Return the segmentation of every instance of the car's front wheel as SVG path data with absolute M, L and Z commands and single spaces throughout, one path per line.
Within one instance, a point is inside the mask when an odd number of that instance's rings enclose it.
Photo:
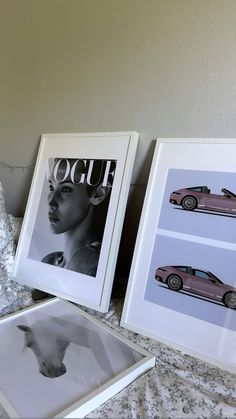
M 167 284 L 170 289 L 175 291 L 179 291 L 182 287 L 183 286 L 182 281 L 182 280 L 178 275 L 172 274 L 167 279 Z
M 230 291 L 231 292 L 227 292 L 223 297 L 223 302 L 226 306 L 227 307 L 232 309 L 236 309 L 236 292 Z
M 183 208 L 184 209 L 190 211 L 194 210 L 197 206 L 197 201 L 195 197 L 190 195 L 185 197 L 184 197 L 182 201 L 181 200 L 181 204 Z

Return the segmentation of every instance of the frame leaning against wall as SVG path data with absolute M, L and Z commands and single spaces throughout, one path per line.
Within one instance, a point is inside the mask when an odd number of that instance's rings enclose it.
M 118 250 L 138 139 L 138 134 L 134 132 L 119 132 L 115 133 L 57 134 L 44 134 L 42 137 L 18 246 L 13 276 L 16 281 L 29 286 L 103 312 L 108 310 Z M 66 257 L 66 253 L 74 241 L 75 236 L 78 243 L 83 236 L 83 240 L 70 253 L 70 257 Z M 76 193 L 77 199 L 63 218 L 63 214 Z M 76 235 L 70 233 L 79 227 L 80 233 Z M 90 212 L 93 211 L 93 219 Z M 66 236 L 67 242 L 63 242 Z
M 157 140 L 139 228 L 121 322 L 122 326 L 171 345 L 184 352 L 231 371 L 236 371 L 235 339 L 236 335 L 236 246 L 235 242 L 236 216 L 236 174 L 235 169 L 236 139 L 201 139 L 171 138 Z

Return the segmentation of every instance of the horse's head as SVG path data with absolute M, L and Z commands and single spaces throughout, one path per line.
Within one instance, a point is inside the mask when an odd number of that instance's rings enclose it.
M 38 324 L 31 327 L 23 325 L 18 325 L 17 328 L 24 332 L 25 338 L 25 347 L 31 348 L 37 360 L 39 367 L 39 371 L 43 376 L 51 378 L 61 377 L 60 376 L 66 373 L 66 367 L 63 363 L 63 359 L 65 354 L 66 349 L 70 342 L 60 335 L 54 332 L 53 328 L 47 327 L 43 325 Z

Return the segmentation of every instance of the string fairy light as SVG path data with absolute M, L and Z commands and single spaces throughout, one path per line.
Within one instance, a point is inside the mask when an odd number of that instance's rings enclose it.
M 31 170 L 34 168 L 31 166 L 24 166 L 12 165 L 3 161 L 0 160 L 0 167 L 7 168 L 5 169 L 10 169 L 11 171 L 16 170 L 21 170 L 23 172 L 27 170 Z
M 6 169 L 9 169 L 10 171 L 19 170 L 23 172 L 26 172 L 24 171 L 28 170 L 30 171 L 34 169 L 34 166 L 24 166 L 12 165 L 3 161 L 0 160 L 0 167 L 2 167 Z M 138 187 L 145 188 L 145 185 L 141 183 L 131 183 L 130 186 L 130 188 Z

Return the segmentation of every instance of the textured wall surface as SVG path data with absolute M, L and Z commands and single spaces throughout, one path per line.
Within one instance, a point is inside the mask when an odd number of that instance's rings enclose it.
M 23 215 L 38 148 L 41 133 L 64 132 L 87 132 L 136 130 L 141 134 L 136 158 L 124 233 L 128 250 L 132 248 L 153 151 L 153 139 L 160 137 L 236 137 L 235 113 L 236 109 L 236 0 L 39 0 L 0 0 L 0 52 L 1 56 L 0 75 L 0 141 L 1 151 L 0 178 L 5 190 L 8 210 L 16 215 Z M 129 258 L 129 251 L 123 256 Z M 136 216 L 132 216 L 134 207 Z

